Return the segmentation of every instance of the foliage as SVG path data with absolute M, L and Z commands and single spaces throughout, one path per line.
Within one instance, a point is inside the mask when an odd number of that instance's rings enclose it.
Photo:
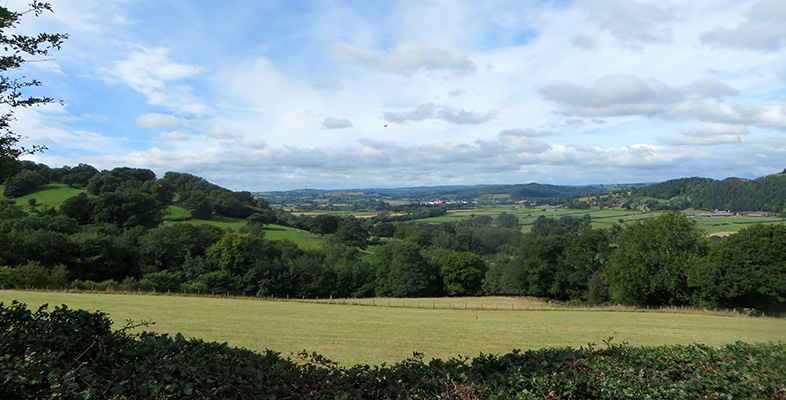
M 104 192 L 91 201 L 93 220 L 97 223 L 108 223 L 124 228 L 139 226 L 150 228 L 160 225 L 163 220 L 165 205 L 159 202 L 154 195 L 134 190 L 128 190 L 121 192 Z
M 605 278 L 610 287 L 611 299 L 616 302 L 641 306 L 648 305 L 677 305 L 688 304 L 691 297 L 687 281 L 688 271 L 708 250 L 708 245 L 695 221 L 682 216 L 675 212 L 666 212 L 657 218 L 636 222 L 625 227 L 617 236 L 616 240 L 619 246 L 611 255 L 605 270 Z
M 104 193 L 119 192 L 130 190 L 134 190 L 138 191 L 142 189 L 142 186 L 145 182 L 155 180 L 155 173 L 148 169 L 140 169 L 124 167 L 120 167 L 107 171 L 101 171 L 92 176 L 88 182 L 86 189 L 89 194 L 97 196 Z
M 47 183 L 47 179 L 43 177 L 40 173 L 30 170 L 24 170 L 5 181 L 5 188 L 3 194 L 7 197 L 14 198 L 26 195 L 33 192 L 43 184 Z
M 439 268 L 443 281 L 443 289 L 445 294 L 449 296 L 456 296 L 475 295 L 480 294 L 483 277 L 487 268 L 478 255 L 473 253 L 442 249 L 436 249 L 430 255 L 430 262 Z
M 259 353 L 195 339 L 150 333 L 132 333 L 133 323 L 114 331 L 106 315 L 60 306 L 50 312 L 43 307 L 33 312 L 18 302 L 7 306 L 0 304 L 0 398 L 225 398 L 252 399 L 297 398 L 371 399 L 388 398 L 496 399 L 509 398 L 531 399 L 708 398 L 780 398 L 786 393 L 782 378 L 786 375 L 786 345 L 737 343 L 720 348 L 701 345 L 684 346 L 630 347 L 605 341 L 606 348 L 560 348 L 511 352 L 503 355 L 483 354 L 473 358 L 436 359 L 425 362 L 421 354 L 391 365 L 371 366 L 367 365 L 339 366 L 319 355 L 302 352 L 298 363 L 269 350 Z
M 697 288 L 696 295 L 696 302 L 710 307 L 723 307 L 732 308 L 736 307 L 751 308 L 772 312 L 786 308 L 786 248 L 786 225 L 756 225 L 743 229 L 712 248 L 707 258 L 696 265 L 689 277 L 689 283 Z
M 41 33 L 36 36 L 29 36 L 8 32 L 17 28 L 21 21 L 22 16 L 30 12 L 37 16 L 46 11 L 53 11 L 48 3 L 36 1 L 32 1 L 27 11 L 12 11 L 4 6 L 0 6 L 0 45 L 4 51 L 0 58 L 0 104 L 12 107 L 25 107 L 50 103 L 55 100 L 47 97 L 26 97 L 22 92 L 29 88 L 40 86 L 40 82 L 36 80 L 28 80 L 24 77 L 12 77 L 8 71 L 21 68 L 24 63 L 31 61 L 28 57 L 36 57 L 47 56 L 51 50 L 59 49 L 68 35 Z M 0 116 L 0 177 L 4 177 L 8 162 L 26 154 L 31 154 L 37 151 L 42 151 L 45 147 L 36 145 L 29 149 L 17 145 L 22 136 L 12 131 L 10 124 L 14 118 L 11 110 Z
M 382 297 L 426 297 L 440 294 L 441 285 L 439 279 L 439 271 L 420 254 L 420 249 L 414 242 L 393 240 L 378 248 L 374 256 L 374 262 L 377 273 L 376 295 Z
M 580 218 L 569 216 L 564 216 L 558 219 L 556 218 L 548 218 L 544 216 L 539 217 L 532 223 L 531 233 L 536 236 L 562 235 L 572 233 L 580 233 L 589 231 L 591 228 L 591 218 L 589 215 L 585 215 Z
M 716 180 L 704 178 L 685 178 L 668 181 L 640 188 L 630 194 L 635 198 L 644 198 L 648 197 L 665 200 L 677 205 L 676 209 L 684 209 L 690 207 L 698 209 L 713 210 L 748 211 L 767 211 L 778 213 L 786 212 L 786 172 L 763 177 L 753 180 L 745 180 L 737 178 L 729 178 L 722 180 Z

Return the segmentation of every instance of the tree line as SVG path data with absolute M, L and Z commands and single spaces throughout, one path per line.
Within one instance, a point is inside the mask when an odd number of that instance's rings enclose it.
M 269 207 L 246 192 L 231 192 L 192 175 L 170 172 L 158 180 L 151 171 L 127 168 L 99 171 L 83 165 L 72 168 L 49 169 L 34 165 L 40 176 L 85 186 L 87 192 L 67 199 L 59 209 L 38 208 L 30 213 L 6 200 L 0 207 L 0 284 L 4 287 L 58 287 L 236 294 L 284 297 L 317 297 L 527 295 L 565 301 L 571 304 L 625 304 L 644 306 L 749 307 L 773 313 L 783 312 L 786 295 L 786 224 L 754 225 L 724 239 L 708 240 L 695 222 L 670 211 L 658 217 L 604 230 L 591 229 L 591 217 L 537 218 L 525 235 L 515 215 L 504 213 L 494 218 L 482 214 L 458 222 L 432 223 L 408 220 L 414 215 L 444 214 L 445 207 L 412 205 L 404 215 L 383 214 L 365 219 L 329 215 L 299 216 Z M 165 207 L 175 201 L 203 218 L 219 215 L 245 218 L 247 224 L 236 231 L 228 231 L 207 224 L 161 223 Z M 323 236 L 323 247 L 304 250 L 288 240 L 274 241 L 265 238 L 265 226 L 272 223 L 295 227 Z

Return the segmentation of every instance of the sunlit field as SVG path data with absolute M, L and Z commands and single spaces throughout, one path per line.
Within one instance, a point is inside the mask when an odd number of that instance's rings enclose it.
M 746 317 L 708 312 L 669 312 L 626 309 L 601 311 L 589 310 L 555 309 L 536 299 L 496 297 L 492 298 L 408 299 L 406 304 L 397 304 L 403 299 L 365 299 L 360 306 L 353 303 L 354 299 L 313 302 L 232 298 L 173 296 L 161 295 L 36 292 L 0 290 L 0 301 L 8 303 L 15 298 L 33 308 L 45 303 L 107 312 L 119 328 L 126 320 L 155 322 L 148 330 L 171 333 L 181 332 L 186 336 L 221 342 L 255 350 L 272 349 L 287 355 L 303 350 L 314 351 L 343 364 L 396 362 L 411 356 L 413 351 L 422 352 L 428 358 L 448 358 L 461 355 L 474 356 L 480 353 L 505 353 L 515 349 L 570 346 L 585 346 L 589 343 L 600 343 L 612 336 L 615 343 L 627 342 L 632 345 L 649 345 L 702 343 L 715 346 L 742 340 L 748 342 L 786 341 L 786 319 Z

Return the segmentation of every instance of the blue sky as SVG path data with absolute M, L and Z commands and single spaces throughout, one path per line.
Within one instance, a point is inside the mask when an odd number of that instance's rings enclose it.
M 677 1 L 600 0 L 596 1 L 315 1 L 53 0 L 54 13 L 24 19 L 19 30 L 29 34 L 43 31 L 68 33 L 70 37 L 51 60 L 26 64 L 22 73 L 43 82 L 42 92 L 65 103 L 16 111 L 16 130 L 50 150 L 27 158 L 54 167 L 87 163 L 104 170 L 122 166 L 192 173 L 234 190 L 324 189 L 469 184 L 510 184 L 534 182 L 571 185 L 659 181 L 688 176 L 753 178 L 782 171 L 786 165 L 786 0 L 735 1 L 713 0 Z M 23 10 L 27 1 L 8 0 L 7 8 Z

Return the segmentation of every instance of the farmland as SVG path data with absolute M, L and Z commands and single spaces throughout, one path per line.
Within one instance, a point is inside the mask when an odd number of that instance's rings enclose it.
M 499 353 L 519 349 L 570 346 L 586 346 L 589 342 L 599 343 L 611 337 L 619 344 L 624 341 L 634 345 L 689 344 L 697 342 L 717 346 L 741 340 L 748 342 L 786 341 L 786 319 L 744 317 L 707 312 L 665 312 L 628 309 L 600 311 L 553 309 L 535 300 L 503 297 L 438 299 L 443 302 L 451 302 L 453 309 L 444 309 L 444 303 L 431 308 L 436 299 L 409 299 L 409 304 L 396 305 L 402 299 L 392 299 L 391 307 L 386 306 L 388 299 L 365 300 L 366 304 L 373 301 L 377 306 L 345 304 L 336 300 L 332 304 L 294 301 L 155 295 L 11 291 L 0 291 L 0 301 L 7 303 L 16 298 L 34 308 L 45 302 L 53 306 L 64 303 L 70 307 L 105 311 L 121 327 L 127 319 L 156 322 L 147 329 L 169 333 L 181 332 L 186 336 L 221 342 L 254 350 L 273 349 L 286 355 L 304 350 L 315 351 L 343 364 L 395 362 L 411 356 L 413 351 L 423 352 L 427 358 L 448 358 L 460 355 L 474 356 L 480 353 Z
M 472 217 L 487 216 L 494 218 L 503 213 L 516 215 L 519 219 L 524 233 L 529 232 L 532 223 L 541 216 L 549 218 L 559 218 L 565 216 L 579 217 L 590 214 L 593 229 L 608 229 L 617 224 L 622 220 L 622 224 L 658 217 L 662 212 L 655 212 L 609 208 L 600 209 L 596 207 L 582 210 L 558 208 L 530 208 L 515 206 L 477 205 L 473 208 L 450 210 L 443 216 L 421 219 L 419 221 L 436 223 L 461 221 Z M 734 216 L 719 218 L 704 218 L 695 220 L 708 235 L 724 235 L 738 231 L 742 228 L 754 224 L 761 224 L 784 223 L 786 219 L 779 217 L 763 217 Z M 301 214 L 310 215 L 328 214 L 339 216 L 353 216 L 359 218 L 367 217 L 371 215 L 368 211 L 349 212 L 345 211 L 315 211 Z M 299 215 L 302 213 L 295 210 L 294 214 Z M 693 212 L 697 210 L 686 210 Z

